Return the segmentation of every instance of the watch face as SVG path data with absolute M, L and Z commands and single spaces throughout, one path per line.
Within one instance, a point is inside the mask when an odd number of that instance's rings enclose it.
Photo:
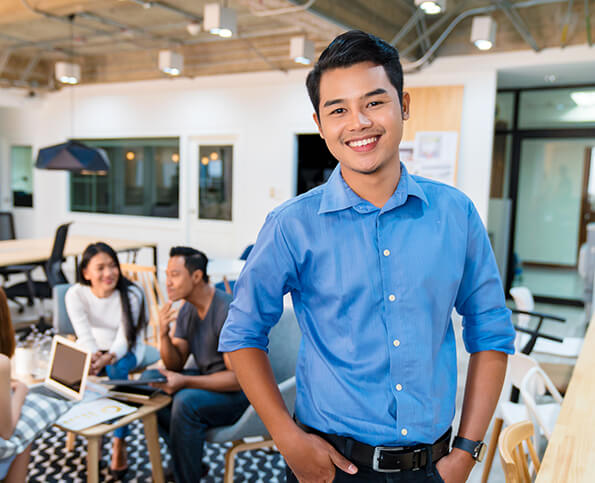
M 475 452 L 474 459 L 475 457 L 476 461 L 481 462 L 483 459 L 486 452 L 487 448 L 486 444 L 484 442 L 480 442 L 478 446 L 476 447 Z

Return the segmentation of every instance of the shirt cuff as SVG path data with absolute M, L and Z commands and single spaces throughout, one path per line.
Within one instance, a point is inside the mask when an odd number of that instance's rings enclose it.
M 463 338 L 467 352 L 472 353 L 494 350 L 513 355 L 515 351 L 514 344 L 516 333 L 511 321 L 511 311 L 507 308 L 501 308 L 477 315 L 471 315 L 463 316 Z

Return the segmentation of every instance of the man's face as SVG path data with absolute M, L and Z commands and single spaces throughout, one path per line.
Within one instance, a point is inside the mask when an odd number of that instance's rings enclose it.
M 201 276 L 201 272 L 198 270 L 191 275 L 185 265 L 184 257 L 180 256 L 173 256 L 175 257 L 170 257 L 166 271 L 166 287 L 169 300 L 175 301 L 188 298 L 192 292 L 198 281 Z
M 399 164 L 399 145 L 402 135 L 403 120 L 409 117 L 409 97 L 407 93 L 403 93 L 403 110 L 400 104 L 397 91 L 390 81 L 383 67 L 369 62 L 362 62 L 349 67 L 332 69 L 324 72 L 321 77 L 319 115 L 314 114 L 314 119 L 330 151 L 341 164 L 343 175 L 380 175 L 383 169 L 394 163 Z

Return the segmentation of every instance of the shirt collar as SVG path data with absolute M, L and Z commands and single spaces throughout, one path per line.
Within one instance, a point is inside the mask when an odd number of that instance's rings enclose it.
M 325 185 L 322 196 L 318 213 L 319 214 L 343 210 L 366 202 L 354 192 L 344 180 L 341 174 L 340 167 L 338 163 Z M 401 175 L 397 188 L 381 211 L 386 211 L 404 204 L 410 195 L 417 197 L 428 205 L 428 200 L 421 186 L 409 174 L 403 163 L 401 163 Z

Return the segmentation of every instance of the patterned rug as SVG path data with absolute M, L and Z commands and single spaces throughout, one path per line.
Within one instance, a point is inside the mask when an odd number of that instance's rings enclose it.
M 59 429 L 52 427 L 38 438 L 33 444 L 28 477 L 28 481 L 54 483 L 86 482 L 86 443 L 84 438 L 78 436 L 72 453 L 66 450 L 66 433 Z M 272 483 L 285 481 L 285 463 L 278 452 L 261 450 L 239 453 L 235 459 L 234 482 Z M 123 481 L 133 483 L 152 482 L 148 451 L 141 421 L 134 421 L 130 426 L 130 435 L 126 438 L 129 464 L 129 470 Z M 214 444 L 206 443 L 204 454 L 204 461 L 209 464 L 209 473 L 202 481 L 208 483 L 222 482 L 224 474 L 224 455 L 231 444 Z M 16 345 L 33 347 L 37 354 L 44 354 L 48 359 L 52 333 L 51 329 L 42 334 L 34 329 L 21 334 Z M 110 438 L 106 437 L 104 441 L 100 466 L 99 480 L 103 482 L 116 481 L 108 474 L 111 446 Z M 168 466 L 170 459 L 164 442 L 160 437 L 160 444 L 164 469 Z
M 64 432 L 56 428 L 51 428 L 37 439 L 33 446 L 29 470 L 28 482 L 67 483 L 86 483 L 86 444 L 84 438 L 77 437 L 73 452 L 68 452 L 65 447 L 66 439 Z M 261 450 L 243 452 L 236 456 L 235 482 L 270 483 L 285 481 L 285 465 L 279 453 Z M 129 470 L 123 481 L 133 483 L 152 482 L 151 471 L 142 425 L 138 420 L 131 424 L 131 433 L 126 439 L 128 452 Z M 224 453 L 230 445 L 211 444 L 207 443 L 205 447 L 204 461 L 210 465 L 210 473 L 201 481 L 209 483 L 222 482 L 224 473 Z M 110 459 L 111 443 L 109 436 L 104 443 L 100 467 L 99 480 L 106 482 L 116 481 L 109 475 L 108 468 Z M 162 460 L 165 468 L 171 459 L 165 451 L 166 446 L 160 437 Z

